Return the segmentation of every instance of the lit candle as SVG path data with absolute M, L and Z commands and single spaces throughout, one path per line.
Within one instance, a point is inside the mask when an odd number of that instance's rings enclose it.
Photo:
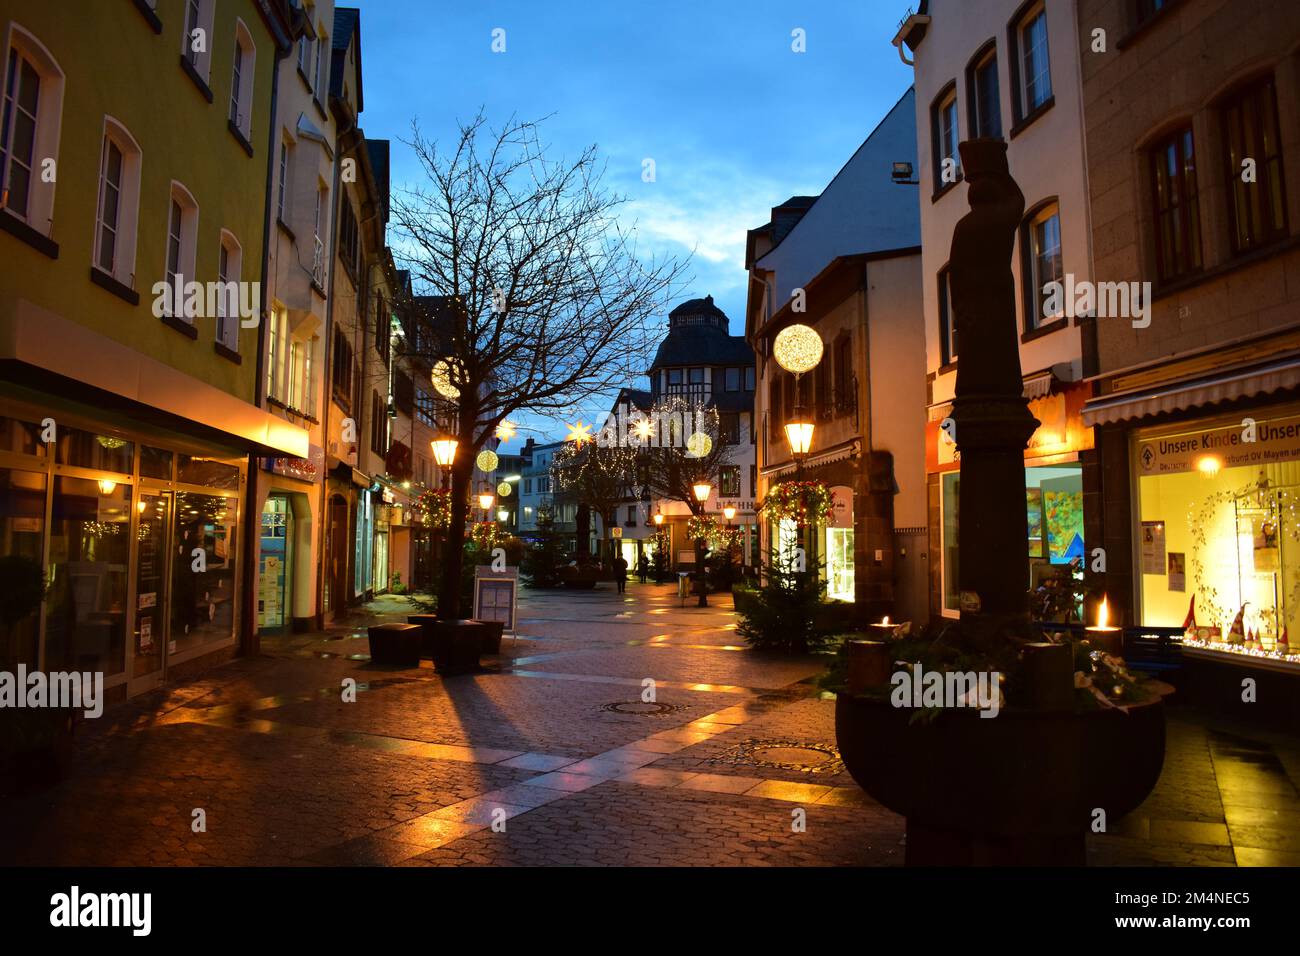
M 1098 608 L 1097 620 L 1095 624 L 1085 628 L 1089 640 L 1097 649 L 1117 657 L 1122 651 L 1122 640 L 1119 627 L 1109 625 L 1109 618 L 1108 599 L 1104 596 Z
M 882 621 L 869 625 L 879 633 L 885 636 L 892 637 L 896 636 L 899 625 L 891 622 L 887 614 Z

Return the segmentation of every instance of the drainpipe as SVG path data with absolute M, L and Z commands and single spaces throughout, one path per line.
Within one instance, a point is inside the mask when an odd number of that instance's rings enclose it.
M 265 208 L 261 249 L 259 316 L 255 364 L 254 403 L 259 409 L 264 406 L 263 390 L 265 374 L 266 320 L 269 268 L 269 250 L 277 132 L 277 116 L 280 67 L 290 47 L 277 44 L 273 61 L 270 105 L 267 141 L 268 150 L 264 197 Z M 242 523 L 244 572 L 243 576 L 244 599 L 241 609 L 241 651 L 245 656 L 260 653 L 260 637 L 256 629 L 256 602 L 258 575 L 258 538 L 260 515 L 257 507 L 259 479 L 258 454 L 250 452 L 248 458 L 246 501 Z

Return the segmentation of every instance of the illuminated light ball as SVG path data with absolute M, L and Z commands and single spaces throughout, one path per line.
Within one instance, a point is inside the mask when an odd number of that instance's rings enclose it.
M 499 458 L 495 452 L 491 450 L 482 450 L 476 458 L 476 464 L 479 469 L 484 472 L 492 472 L 496 470 L 499 464 Z
M 431 381 L 436 391 L 445 398 L 455 399 L 460 397 L 460 390 L 452 381 L 453 366 L 448 359 L 440 359 L 433 367 L 431 374 Z
M 821 359 L 824 347 L 820 336 L 815 329 L 803 324 L 794 324 L 783 329 L 776 337 L 773 347 L 773 354 L 778 364 L 785 370 L 797 374 L 801 374 L 814 368 Z
M 508 441 L 517 433 L 517 428 L 514 423 L 504 420 L 496 426 L 495 433 L 496 437 L 502 441 Z
M 498 495 L 503 498 L 509 496 L 512 491 L 511 485 L 507 482 L 502 482 L 498 484 L 497 489 Z
M 712 439 L 706 433 L 697 431 L 688 437 L 686 445 L 687 454 L 692 457 L 701 458 L 707 456 L 713 447 Z

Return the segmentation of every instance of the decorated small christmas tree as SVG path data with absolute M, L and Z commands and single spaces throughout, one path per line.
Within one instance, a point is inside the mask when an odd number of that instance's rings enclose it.
M 537 588 L 556 587 L 560 582 L 560 570 L 567 561 L 562 540 L 555 528 L 554 510 L 549 505 L 538 508 L 536 530 L 532 533 L 530 542 L 521 565 L 521 570 L 529 587 Z

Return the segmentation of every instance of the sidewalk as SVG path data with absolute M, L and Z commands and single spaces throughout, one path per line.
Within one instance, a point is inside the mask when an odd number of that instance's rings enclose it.
M 834 749 L 833 704 L 809 683 L 822 669 L 820 661 L 762 656 L 737 642 L 729 596 L 711 596 L 711 608 L 679 607 L 675 587 L 632 584 L 622 597 L 609 586 L 593 591 L 521 592 L 518 639 L 508 638 L 489 672 L 443 680 L 428 667 L 393 669 L 370 664 L 364 624 L 409 614 L 406 600 L 384 596 L 342 627 L 264 641 L 262 657 L 234 661 L 195 680 L 111 712 L 78 741 L 78 762 L 70 778 L 52 791 L 0 804 L 0 852 L 23 864 L 188 865 L 400 864 L 405 865 L 898 865 L 903 859 L 903 820 L 868 800 L 845 773 Z M 1089 841 L 1093 864 L 1300 865 L 1300 750 L 1296 741 L 1216 726 L 1174 708 L 1165 771 L 1152 798 L 1112 833 Z M 345 679 L 356 680 L 355 703 L 340 699 Z M 206 833 L 191 830 L 196 808 L 206 814 Z

